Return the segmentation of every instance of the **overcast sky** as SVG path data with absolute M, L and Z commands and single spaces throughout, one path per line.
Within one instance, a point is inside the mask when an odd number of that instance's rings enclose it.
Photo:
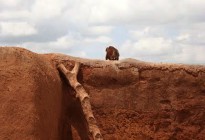
M 116 46 L 120 53 L 120 59 L 127 58 L 134 58 L 139 60 L 155 62 L 187 63 L 190 64 L 205 64 L 205 0 L 0 0 L 0 46 L 16 46 L 23 47 L 35 52 L 42 53 L 62 53 L 74 56 L 96 59 L 105 59 L 105 48 L 110 45 Z

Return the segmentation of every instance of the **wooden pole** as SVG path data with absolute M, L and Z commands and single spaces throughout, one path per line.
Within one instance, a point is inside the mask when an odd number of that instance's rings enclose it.
M 72 87 L 73 87 L 76 92 L 76 98 L 78 98 L 81 104 L 82 108 L 84 114 L 88 125 L 89 131 L 91 134 L 94 140 L 103 140 L 103 138 L 97 125 L 96 119 L 95 118 L 93 114 L 90 102 L 90 98 L 88 94 L 85 90 L 83 86 L 77 81 L 77 75 L 79 71 L 80 65 L 80 63 L 78 62 L 76 62 L 74 68 L 73 67 L 72 71 L 67 70 L 63 64 L 59 64 L 58 66 L 58 70 L 64 74 Z

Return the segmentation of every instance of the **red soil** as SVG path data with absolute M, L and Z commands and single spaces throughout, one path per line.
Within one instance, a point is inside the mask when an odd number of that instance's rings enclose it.
M 75 61 L 78 61 L 82 63 L 78 77 L 79 82 L 82 83 L 87 92 L 90 94 L 93 111 L 105 140 L 110 140 L 163 139 L 167 140 L 176 139 L 205 139 L 205 66 L 198 66 L 170 64 L 158 64 L 148 63 L 130 59 L 113 62 L 108 61 L 81 59 L 59 54 L 48 54 L 44 55 L 36 54 L 24 49 L 20 48 L 0 47 L 0 101 L 1 105 L 0 110 L 0 139 L 40 139 L 44 140 L 48 139 L 52 140 L 71 139 L 89 139 L 85 120 L 79 103 L 74 96 L 74 91 L 69 85 L 64 77 L 56 70 L 56 64 L 63 63 L 68 69 L 72 68 Z

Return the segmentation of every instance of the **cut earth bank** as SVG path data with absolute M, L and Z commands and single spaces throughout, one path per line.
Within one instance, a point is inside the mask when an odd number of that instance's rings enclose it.
M 119 61 L 113 61 L 93 60 L 73 57 L 61 54 L 37 54 L 21 48 L 11 47 L 0 47 L 0 139 L 39 139 L 43 140 L 47 139 L 54 140 L 68 139 L 72 140 L 85 139 L 89 139 L 86 123 L 79 101 L 74 97 L 75 91 L 70 86 L 63 75 L 57 71 L 56 65 L 61 63 L 65 65 L 67 69 L 71 70 L 76 62 L 80 62 L 81 66 L 78 76 L 78 80 L 89 94 L 93 111 L 102 134 L 105 140 L 109 140 L 164 139 L 205 139 L 205 66 L 195 65 L 170 64 L 152 63 L 144 62 L 132 59 L 126 59 Z

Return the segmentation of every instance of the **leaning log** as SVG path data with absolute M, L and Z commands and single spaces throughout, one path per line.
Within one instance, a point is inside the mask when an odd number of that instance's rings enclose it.
M 63 73 L 66 77 L 71 86 L 73 87 L 76 92 L 76 98 L 78 98 L 81 104 L 83 112 L 85 116 L 87 123 L 89 131 L 92 136 L 94 140 L 103 140 L 100 130 L 97 125 L 96 119 L 95 118 L 93 114 L 90 102 L 90 99 L 88 94 L 85 90 L 83 86 L 78 82 L 77 77 L 78 71 L 79 73 L 80 63 L 78 62 L 76 62 L 74 67 L 71 71 L 67 70 L 63 64 L 59 64 L 58 66 L 58 70 Z

